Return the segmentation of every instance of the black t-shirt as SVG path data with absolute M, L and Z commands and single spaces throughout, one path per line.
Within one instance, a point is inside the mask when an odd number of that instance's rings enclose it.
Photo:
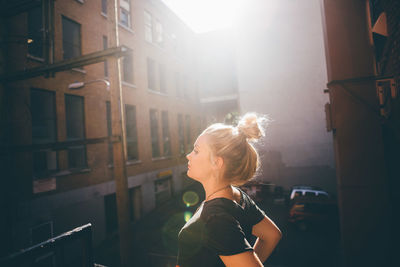
M 218 255 L 227 256 L 253 250 L 248 241 L 251 236 L 252 227 L 263 219 L 265 214 L 246 193 L 239 189 L 241 193 L 241 200 L 239 204 L 236 202 L 226 198 L 216 198 L 202 203 L 191 219 L 187 222 L 181 230 L 178 236 L 179 243 L 178 258 L 178 265 L 181 267 L 186 267 L 205 266 L 209 267 L 218 266 L 225 266 Z

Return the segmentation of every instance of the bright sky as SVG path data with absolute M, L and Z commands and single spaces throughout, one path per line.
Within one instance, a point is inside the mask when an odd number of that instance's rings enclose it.
M 242 0 L 161 0 L 169 7 L 191 28 L 198 33 L 221 29 L 230 28 L 234 21 L 238 9 Z

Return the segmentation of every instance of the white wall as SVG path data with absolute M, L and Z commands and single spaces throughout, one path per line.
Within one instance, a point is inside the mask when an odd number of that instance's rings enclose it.
M 237 64 L 240 104 L 241 112 L 254 111 L 268 115 L 273 120 L 267 130 L 266 149 L 280 151 L 285 164 L 289 166 L 334 165 L 332 140 L 331 133 L 326 132 L 324 105 L 329 99 L 323 92 L 327 82 L 320 7 L 318 0 L 248 0 L 242 11 L 241 16 L 236 26 Z

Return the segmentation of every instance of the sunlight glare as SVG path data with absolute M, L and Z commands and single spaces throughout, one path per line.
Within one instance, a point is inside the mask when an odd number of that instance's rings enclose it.
M 239 10 L 243 5 L 244 0 L 163 0 L 175 13 L 197 33 L 229 28 L 233 25 Z

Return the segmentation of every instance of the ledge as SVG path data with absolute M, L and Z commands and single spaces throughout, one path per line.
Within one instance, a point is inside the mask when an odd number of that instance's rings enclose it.
M 86 74 L 86 70 L 85 70 L 82 68 L 72 68 L 71 71 L 78 72 L 82 74 Z
M 121 84 L 124 86 L 136 89 L 138 87 L 136 85 L 128 82 L 122 81 L 121 80 Z
M 102 12 L 101 11 L 101 15 L 105 18 L 108 19 L 108 15 Z
M 118 26 L 119 26 L 129 32 L 133 34 L 135 34 L 135 32 L 133 31 L 134 30 L 124 25 L 119 22 L 118 21 Z
M 160 157 L 152 158 L 152 161 L 159 161 L 172 159 L 172 156 L 162 156 Z
M 143 162 L 140 160 L 130 160 L 126 161 L 126 166 L 137 165 L 137 164 L 141 164 Z
M 28 53 L 27 56 L 28 59 L 42 63 L 46 62 L 45 61 L 44 58 L 37 57 L 32 55 Z
M 86 173 L 91 172 L 91 168 L 83 168 L 81 169 L 70 169 L 59 171 L 58 173 L 54 174 L 55 177 L 59 177 L 73 174 Z
M 169 95 L 166 93 L 165 93 L 151 89 L 147 88 L 149 89 L 147 89 L 149 93 L 152 93 L 157 95 L 164 96 L 168 97 Z

